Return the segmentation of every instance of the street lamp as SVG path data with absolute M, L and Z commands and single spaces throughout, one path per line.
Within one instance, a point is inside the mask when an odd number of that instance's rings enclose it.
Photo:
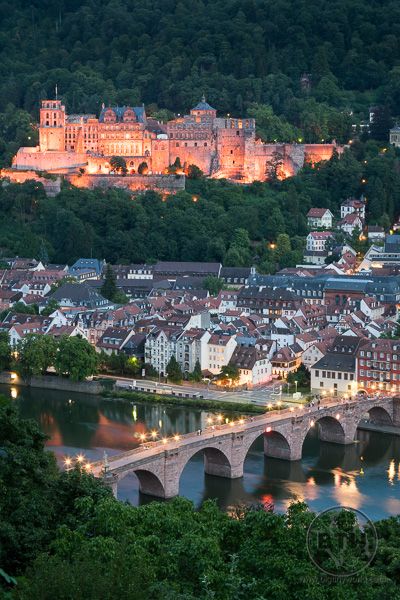
M 65 469 L 67 472 L 71 469 L 72 465 L 72 459 L 68 457 L 66 457 L 64 461 Z
M 299 381 L 295 380 L 295 391 L 297 395 L 297 388 L 298 382 Z

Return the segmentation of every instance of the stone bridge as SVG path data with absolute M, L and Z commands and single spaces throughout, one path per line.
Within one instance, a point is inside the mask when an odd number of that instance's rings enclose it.
M 239 478 L 243 476 L 244 464 L 248 452 L 254 441 L 262 435 L 264 442 L 264 454 L 270 457 L 291 461 L 301 461 L 303 443 L 310 429 L 316 427 L 321 441 L 339 444 L 350 444 L 354 442 L 357 428 L 362 420 L 366 418 L 371 422 L 381 426 L 400 426 L 400 398 L 369 398 L 344 402 L 337 399 L 326 400 L 318 407 L 308 408 L 302 407 L 273 411 L 261 415 L 207 428 L 200 435 L 194 433 L 144 444 L 133 450 L 112 457 L 104 462 L 100 461 L 92 465 L 92 471 L 95 476 L 102 477 L 117 496 L 118 481 L 131 473 L 135 473 L 139 481 L 139 488 L 142 493 L 162 498 L 170 498 L 179 494 L 179 483 L 182 472 L 189 460 L 199 452 L 203 452 L 205 473 L 226 478 Z

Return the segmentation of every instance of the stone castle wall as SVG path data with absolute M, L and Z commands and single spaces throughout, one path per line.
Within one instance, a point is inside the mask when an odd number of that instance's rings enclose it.
M 125 176 L 119 175 L 90 175 L 86 174 L 82 175 L 73 174 L 66 177 L 71 184 L 77 187 L 84 188 L 102 188 L 117 187 L 134 191 L 144 191 L 152 189 L 169 193 L 175 193 L 185 189 L 185 175 L 129 175 Z
M 22 170 L 52 171 L 63 172 L 67 172 L 72 169 L 77 169 L 86 165 L 88 159 L 86 154 L 81 154 L 69 152 L 63 152 L 49 151 L 43 152 L 39 151 L 39 147 L 24 147 L 19 149 L 14 158 L 12 165 L 13 169 Z
M 58 176 L 53 179 L 42 177 L 35 171 L 19 171 L 12 169 L 2 169 L 0 172 L 0 177 L 8 179 L 13 183 L 24 183 L 28 181 L 33 181 L 41 183 L 49 197 L 54 197 L 61 191 L 61 183 L 62 177 Z

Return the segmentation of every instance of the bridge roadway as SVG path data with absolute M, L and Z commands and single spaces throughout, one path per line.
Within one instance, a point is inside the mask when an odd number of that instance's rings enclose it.
M 344 401 L 336 398 L 323 400 L 319 407 L 291 407 L 286 409 L 271 411 L 263 415 L 248 417 L 225 424 L 211 426 L 202 431 L 201 436 L 196 432 L 154 442 L 148 442 L 132 450 L 92 464 L 91 471 L 96 477 L 102 477 L 105 483 L 113 489 L 113 493 L 117 495 L 118 481 L 130 473 L 137 475 L 141 492 L 155 497 L 170 498 L 179 494 L 179 482 L 181 474 L 188 461 L 198 452 L 203 451 L 205 473 L 228 478 L 242 478 L 245 459 L 252 444 L 261 435 L 264 439 L 264 453 L 270 457 L 292 461 L 301 460 L 303 442 L 310 428 L 318 427 L 320 441 L 341 444 L 353 444 L 359 423 L 367 416 L 373 424 L 400 427 L 400 397 L 369 398 Z

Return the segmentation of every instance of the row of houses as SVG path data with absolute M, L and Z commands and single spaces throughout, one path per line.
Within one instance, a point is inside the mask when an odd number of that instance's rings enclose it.
M 366 339 L 362 337 L 340 336 L 334 342 L 327 352 L 311 368 L 311 391 L 320 394 L 353 395 L 357 392 L 364 391 L 368 393 L 379 392 L 387 392 L 396 393 L 400 391 L 400 341 L 393 339 Z
M 46 283 L 51 289 L 34 298 L 41 314 L 26 314 L 12 310 L 17 302 L 29 304 L 31 295 L 21 288 L 17 295 L 8 298 L 0 327 L 9 333 L 10 343 L 14 348 L 28 334 L 82 336 L 99 351 L 109 355 L 123 353 L 151 367 L 162 376 L 166 375 L 169 361 L 175 357 L 186 377 L 199 365 L 205 379 L 214 379 L 225 365 L 235 365 L 240 371 L 240 385 L 251 386 L 265 384 L 275 378 L 285 379 L 302 364 L 311 370 L 312 390 L 321 392 L 352 393 L 360 386 L 390 389 L 397 385 L 397 379 L 388 378 L 386 367 L 379 370 L 375 363 L 380 362 L 397 366 L 396 343 L 389 344 L 390 360 L 379 361 L 360 353 L 369 352 L 382 353 L 379 349 L 373 350 L 371 344 L 385 344 L 393 340 L 381 339 L 395 331 L 400 303 L 400 276 L 352 275 L 338 275 L 334 272 L 309 273 L 304 269 L 286 269 L 276 275 L 260 275 L 253 270 L 236 270 L 236 276 L 247 279 L 246 285 L 233 284 L 212 297 L 204 288 L 204 275 L 209 276 L 210 263 L 175 263 L 165 273 L 166 279 L 154 279 L 154 273 L 142 265 L 114 265 L 117 283 L 129 281 L 148 285 L 130 296 L 128 303 L 118 306 L 101 295 L 105 267 L 104 262 L 83 258 L 72 266 L 46 265 L 27 259 L 10 260 L 9 268 L 3 270 L 0 282 L 0 294 L 5 292 L 16 293 L 11 288 L 21 282 Z M 48 305 L 54 308 L 47 317 L 41 313 Z
M 385 238 L 385 233 L 382 227 L 375 225 L 371 225 L 366 228 L 366 203 L 363 197 L 361 199 L 349 198 L 342 203 L 340 209 L 340 220 L 334 224 L 334 216 L 329 209 L 312 207 L 307 214 L 307 223 L 311 230 L 306 239 L 306 247 L 304 255 L 304 263 L 320 266 L 325 264 L 329 256 L 338 254 L 340 258 L 337 262 L 338 268 L 344 268 L 346 273 L 354 271 L 356 253 L 351 247 L 341 248 L 335 247 L 335 238 L 338 231 L 350 237 L 357 231 L 361 237 L 373 243 L 382 243 Z M 353 253 L 354 260 L 346 261 L 345 252 Z M 364 230 L 366 234 L 364 238 Z

